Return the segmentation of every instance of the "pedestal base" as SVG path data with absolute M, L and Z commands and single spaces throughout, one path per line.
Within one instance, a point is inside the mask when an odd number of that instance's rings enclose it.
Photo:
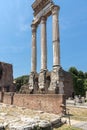
M 32 94 L 35 93 L 37 93 L 38 89 L 38 74 L 33 72 L 32 71 L 29 77 L 29 89 L 30 89 Z
M 62 69 L 60 66 L 56 66 L 58 67 L 54 67 L 51 73 L 51 81 L 50 86 L 48 90 L 49 90 L 49 93 L 53 93 L 54 95 L 54 93 L 57 94 L 64 94 L 64 90 L 63 89 L 64 85 L 63 81 L 64 82 L 63 70 Z
M 44 93 L 45 94 L 47 90 L 46 89 L 46 76 L 47 70 L 42 70 L 39 74 L 39 80 L 38 85 L 39 83 L 39 89 L 40 93 Z

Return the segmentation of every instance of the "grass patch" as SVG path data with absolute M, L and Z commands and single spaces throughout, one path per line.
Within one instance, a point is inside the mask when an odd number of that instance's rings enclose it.
M 68 107 L 70 116 L 70 119 L 72 119 L 80 121 L 87 121 L 87 109 L 83 108 L 78 108 L 72 107 Z

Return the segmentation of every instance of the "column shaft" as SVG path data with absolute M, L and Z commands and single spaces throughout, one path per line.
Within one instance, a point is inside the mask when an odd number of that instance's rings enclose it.
M 54 67 L 59 66 L 60 66 L 60 46 L 59 33 L 59 29 L 58 16 L 59 6 L 54 6 L 52 9 L 53 25 L 53 65 Z
M 41 70 L 46 70 L 47 68 L 47 47 L 46 34 L 46 19 L 47 18 L 43 17 L 41 19 Z
M 31 66 L 31 72 L 36 72 L 37 63 L 36 59 L 37 61 L 37 52 L 36 39 L 36 25 L 33 24 L 31 25 L 32 29 L 32 53 Z

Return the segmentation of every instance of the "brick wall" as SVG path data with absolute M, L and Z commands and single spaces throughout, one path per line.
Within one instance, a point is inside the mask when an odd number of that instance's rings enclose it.
M 7 92 L 12 91 L 13 91 L 13 86 L 14 88 L 13 83 L 13 66 L 10 64 L 2 62 L 0 62 L 0 67 L 2 70 L 2 75 L 0 81 L 0 92 L 2 90 Z
M 44 95 L 40 94 L 42 95 L 37 95 L 33 94 L 35 95 L 23 94 L 15 94 L 14 97 L 13 104 L 21 107 L 25 107 L 30 109 L 39 110 L 46 112 L 59 114 L 60 113 L 63 111 L 63 107 L 62 109 L 61 104 L 65 104 L 65 97 L 64 95 L 54 94 L 50 95 L 52 94 L 46 95 L 48 94 Z M 4 96 L 4 98 L 3 103 L 10 104 L 11 104 L 11 95 L 9 93 L 5 93 Z M 0 96 L 1 98 L 1 94 Z
M 66 98 L 71 97 L 72 97 L 72 93 L 74 92 L 73 84 L 73 80 L 71 74 L 68 72 L 64 71 L 64 93 L 66 96 Z

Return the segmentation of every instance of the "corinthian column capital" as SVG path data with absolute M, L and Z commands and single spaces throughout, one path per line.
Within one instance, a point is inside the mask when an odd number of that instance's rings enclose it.
M 38 27 L 34 24 L 31 24 L 32 32 L 32 33 L 36 33 L 36 28 Z
M 58 11 L 60 10 L 60 7 L 56 5 L 55 4 L 52 8 L 52 15 L 58 15 Z
M 45 16 L 42 16 L 41 19 L 41 24 L 45 24 L 47 19 Z

